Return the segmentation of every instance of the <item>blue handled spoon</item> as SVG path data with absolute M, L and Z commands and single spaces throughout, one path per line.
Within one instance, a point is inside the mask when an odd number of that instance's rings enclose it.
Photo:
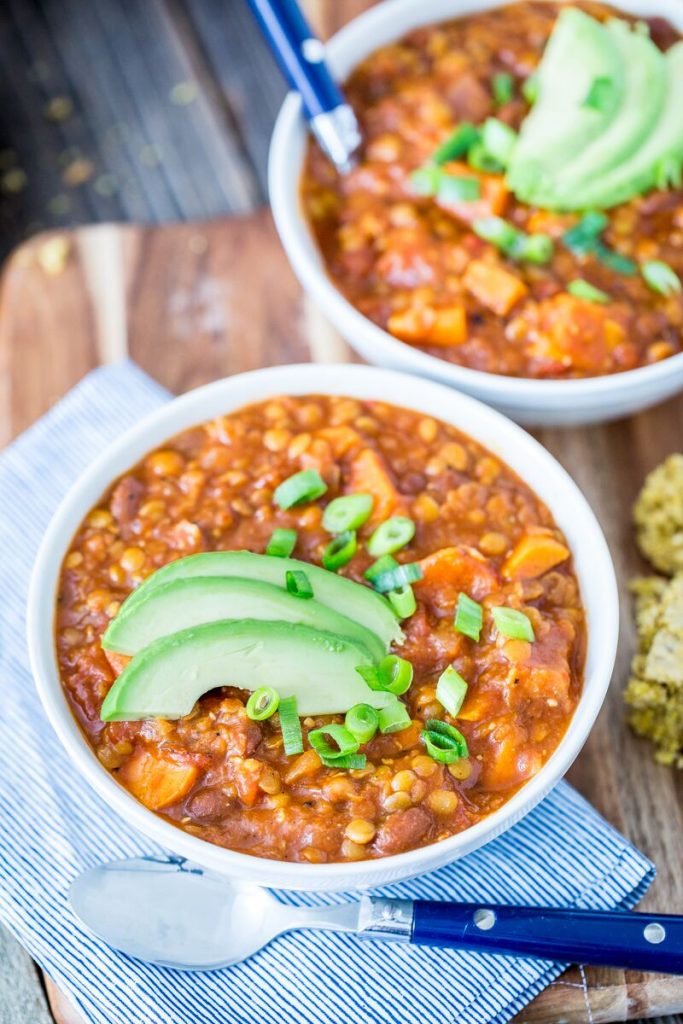
M 333 78 L 325 62 L 325 45 L 315 36 L 295 0 L 248 0 L 253 13 L 289 85 L 301 95 L 304 114 L 321 147 L 343 175 L 353 167 L 357 151 L 361 143 L 361 134 L 355 114 Z
M 97 866 L 81 874 L 70 886 L 69 897 L 73 911 L 87 929 L 114 948 L 143 961 L 183 970 L 210 970 L 239 963 L 285 932 L 307 928 L 351 932 L 363 939 L 393 941 L 523 957 L 671 973 L 683 973 L 683 916 L 645 914 L 622 911 L 593 911 L 382 898 L 362 895 L 359 900 L 329 907 L 301 908 L 279 903 L 266 889 L 236 883 L 177 858 L 137 858 Z

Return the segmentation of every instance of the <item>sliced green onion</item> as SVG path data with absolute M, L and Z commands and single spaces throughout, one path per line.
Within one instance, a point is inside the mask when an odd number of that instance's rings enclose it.
M 408 712 L 404 704 L 397 700 L 395 700 L 379 711 L 379 729 L 382 734 L 389 734 L 401 731 L 407 728 L 411 725 L 412 721 Z
M 657 162 L 655 169 L 655 183 L 657 188 L 663 190 L 671 188 L 679 188 L 683 182 L 683 159 L 670 154 Z
M 539 84 L 538 73 L 534 72 L 526 78 L 521 87 L 521 91 L 524 98 L 530 105 L 533 105 L 537 100 L 539 92 Z
M 492 79 L 492 88 L 494 100 L 497 106 L 501 106 L 509 102 L 513 98 L 514 90 L 514 80 L 512 75 L 506 72 L 495 73 Z
M 502 218 L 494 216 L 475 219 L 471 227 L 477 236 L 489 242 L 506 253 L 514 249 L 518 242 L 520 232 L 514 227 Z
M 479 642 L 483 621 L 483 609 L 481 605 L 472 599 L 466 594 L 461 592 L 458 597 L 454 622 L 454 627 L 457 631 L 475 641 Z
M 411 173 L 409 177 L 410 186 L 413 193 L 419 196 L 434 196 L 437 192 L 441 175 L 440 167 L 434 166 L 424 166 L 418 168 Z
M 468 122 L 463 122 L 458 128 L 434 153 L 431 158 L 433 162 L 438 165 L 453 161 L 467 154 L 470 149 L 480 138 L 480 132 L 474 125 Z
M 398 618 L 403 619 L 410 617 L 416 611 L 417 603 L 411 586 L 407 584 L 389 592 L 385 595 Z
M 486 153 L 504 168 L 509 164 L 517 138 L 516 132 L 504 122 L 496 118 L 488 118 L 484 124 L 482 134 L 482 143 Z
M 410 542 L 415 534 L 415 523 L 407 517 L 401 516 L 394 516 L 381 524 L 373 533 L 368 542 L 367 547 L 369 554 L 376 558 L 388 554 L 392 554 Z
M 549 235 L 538 233 L 530 235 L 522 235 L 514 251 L 511 255 L 516 259 L 541 265 L 545 265 L 551 261 L 554 250 L 553 241 Z
M 377 731 L 379 724 L 379 716 L 377 711 L 368 704 L 360 703 L 350 708 L 345 717 L 345 726 L 360 744 L 368 743 Z
M 670 296 L 682 290 L 681 281 L 675 272 L 667 263 L 657 260 L 642 262 L 641 269 L 643 277 L 650 288 L 656 292 L 666 296 Z
M 373 500 L 371 494 L 359 493 L 335 498 L 327 506 L 324 511 L 322 521 L 323 528 L 328 532 L 334 534 L 341 534 L 347 531 L 356 530 L 366 522 L 372 512 Z
M 322 559 L 323 567 L 331 571 L 335 571 L 348 563 L 353 557 L 357 549 L 357 540 L 355 531 L 351 530 L 340 534 L 333 539 L 326 547 L 323 552 Z
M 289 593 L 296 597 L 303 599 L 312 599 L 314 595 L 313 590 L 307 575 L 303 570 L 288 570 L 285 575 L 286 587 Z
M 277 691 L 270 687 L 261 687 L 252 692 L 246 704 L 246 714 L 251 720 L 260 721 L 267 719 L 273 715 L 278 708 L 280 701 L 280 697 Z
M 562 241 L 569 249 L 579 255 L 591 250 L 595 244 L 596 240 L 608 224 L 608 217 L 600 211 L 587 211 L 576 224 L 562 235 Z
M 396 567 L 380 573 L 372 578 L 371 582 L 374 589 L 380 593 L 387 593 L 414 582 L 422 578 L 423 573 L 419 563 L 398 564 Z
M 364 573 L 365 579 L 372 583 L 379 576 L 388 571 L 396 568 L 399 564 L 391 555 L 384 555 L 371 565 L 368 568 Z
M 396 655 L 386 655 L 377 666 L 357 666 L 356 670 L 366 682 L 371 690 L 389 692 L 396 696 L 404 694 L 410 687 L 413 677 L 413 667 L 411 663 Z
M 285 752 L 288 755 L 303 753 L 303 738 L 298 713 L 296 697 L 291 696 L 280 699 L 278 711 Z
M 319 754 L 320 759 L 323 765 L 327 767 L 339 769 L 362 769 L 366 767 L 367 759 L 366 754 L 352 754 L 342 755 L 335 757 L 326 757 Z
M 356 752 L 360 745 L 358 740 L 344 725 L 332 723 L 309 732 L 308 739 L 314 750 L 320 755 L 327 758 L 335 758 Z
M 307 469 L 299 472 L 288 478 L 277 487 L 274 493 L 274 501 L 282 509 L 288 509 L 306 502 L 313 501 L 322 496 L 328 489 L 326 484 L 316 469 Z
M 450 665 L 439 677 L 436 690 L 436 698 L 450 715 L 455 717 L 460 710 L 467 694 L 468 685 L 461 675 Z
M 454 727 L 442 721 L 432 719 L 425 722 L 426 728 L 421 732 L 421 737 L 429 754 L 433 759 L 442 763 L 452 763 L 468 756 L 469 752 L 466 740 L 462 733 Z
M 606 113 L 613 109 L 618 98 L 618 89 L 614 79 L 607 77 L 596 77 L 592 82 L 588 92 L 582 104 L 583 107 L 595 110 L 601 113 Z
M 604 304 L 610 302 L 610 296 L 606 293 L 582 279 L 576 279 L 568 283 L 567 290 L 570 294 L 577 298 L 590 302 Z
M 532 642 L 536 639 L 530 618 L 523 612 L 507 607 L 493 607 L 491 611 L 496 626 L 499 632 L 508 638 Z
M 480 198 L 481 188 L 479 180 L 473 177 L 450 175 L 443 172 L 438 181 L 437 196 L 440 201 L 446 203 L 472 202 Z
M 611 249 L 598 239 L 593 247 L 593 251 L 597 259 L 604 265 L 618 273 L 629 276 L 634 275 L 637 271 L 638 267 L 634 261 Z
M 291 555 L 296 545 L 297 539 L 297 531 L 293 529 L 278 528 L 273 531 L 266 548 L 266 554 L 271 556 L 287 558 Z
M 481 141 L 475 143 L 469 151 L 467 160 L 470 166 L 475 170 L 486 173 L 501 173 L 504 169 L 504 165 L 493 156 L 489 152 L 483 142 Z

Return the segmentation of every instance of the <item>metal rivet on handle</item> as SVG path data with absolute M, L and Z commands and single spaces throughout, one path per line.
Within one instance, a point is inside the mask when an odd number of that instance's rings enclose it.
M 652 944 L 658 944 L 664 941 L 666 937 L 666 932 L 664 928 L 660 923 L 652 922 L 645 927 L 643 934 L 646 941 Z
M 496 922 L 496 917 L 495 912 L 489 909 L 481 908 L 476 910 L 473 917 L 474 924 L 481 930 L 490 930 Z
M 309 38 L 304 40 L 301 46 L 301 51 L 304 58 L 310 63 L 319 63 L 323 61 L 325 57 L 325 49 L 324 45 L 319 39 L 313 38 Z

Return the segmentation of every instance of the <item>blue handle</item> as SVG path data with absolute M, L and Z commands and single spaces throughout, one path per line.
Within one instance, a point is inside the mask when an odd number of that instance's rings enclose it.
M 300 93 L 308 120 L 331 111 L 345 103 L 345 99 L 332 77 L 325 63 L 323 46 L 312 31 L 295 0 L 247 0 L 259 23 L 283 72 L 291 87 Z
M 683 973 L 683 916 L 637 913 L 566 910 L 428 901 L 415 901 L 411 939 L 413 943 L 560 961 L 671 973 Z

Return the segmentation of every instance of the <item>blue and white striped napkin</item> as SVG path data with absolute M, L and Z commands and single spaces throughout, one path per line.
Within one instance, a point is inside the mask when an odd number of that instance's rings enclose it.
M 507 1021 L 561 971 L 561 965 L 441 950 L 356 942 L 351 936 L 304 932 L 282 937 L 242 965 L 205 974 L 176 972 L 132 961 L 84 933 L 64 899 L 70 881 L 87 867 L 113 859 L 161 851 L 113 815 L 74 770 L 42 711 L 30 676 L 24 632 L 24 611 L 29 574 L 41 536 L 57 503 L 84 467 L 114 436 L 168 399 L 165 392 L 131 363 L 124 363 L 95 371 L 0 456 L 0 675 L 2 690 L 0 717 L 0 918 L 85 1016 L 98 1024 L 319 1024 L 348 1020 L 358 1024 L 473 1024 Z M 634 906 L 653 878 L 653 866 L 563 782 L 520 824 L 482 850 L 429 876 L 384 888 L 385 895 L 598 908 Z M 279 894 L 284 901 L 303 904 L 339 902 L 344 897 Z

